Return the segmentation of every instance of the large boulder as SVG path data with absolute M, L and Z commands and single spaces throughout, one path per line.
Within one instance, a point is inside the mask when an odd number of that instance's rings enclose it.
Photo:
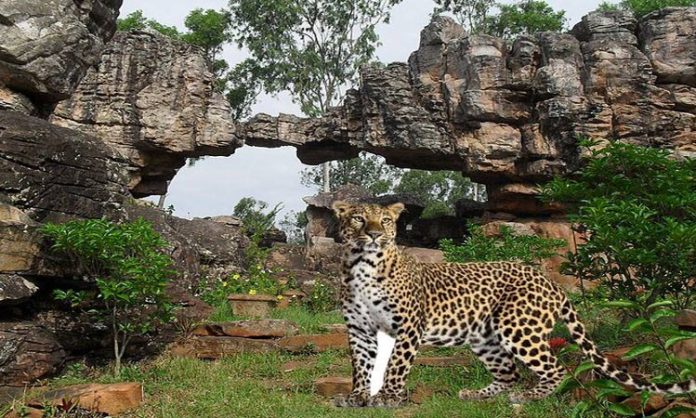
M 42 327 L 28 322 L 0 322 L 0 388 L 4 386 L 15 387 L 23 387 L 37 379 L 50 376 L 60 370 L 66 358 L 66 352 L 53 335 Z
M 116 20 L 122 0 L 5 0 L 0 3 L 0 91 L 3 84 L 13 92 L 15 100 L 30 98 L 37 106 L 46 109 L 56 102 L 69 96 L 88 68 L 99 61 L 104 44 L 112 37 L 116 29 Z M 4 101 L 1 93 L 0 102 Z
M 243 143 L 236 135 L 229 105 L 223 95 L 215 90 L 215 78 L 208 70 L 203 54 L 198 48 L 153 32 L 118 32 L 102 52 L 100 63 L 89 70 L 71 97 L 58 105 L 51 118 L 53 123 L 99 137 L 101 141 L 113 147 L 131 165 L 129 187 L 135 196 L 166 193 L 168 182 L 189 157 L 208 155 L 229 155 Z
M 77 217 L 98 218 L 105 216 L 115 217 L 129 196 L 127 188 L 127 165 L 112 149 L 93 137 L 53 125 L 43 120 L 15 112 L 0 111 L 0 153 L 3 157 L 0 161 L 0 191 L 7 202 L 22 210 L 35 221 L 58 220 Z

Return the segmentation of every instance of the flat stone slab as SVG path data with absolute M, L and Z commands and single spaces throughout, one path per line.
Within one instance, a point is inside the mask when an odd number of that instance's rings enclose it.
M 125 383 L 105 384 L 86 384 L 71 386 L 47 392 L 43 394 L 37 402 L 30 402 L 30 406 L 40 407 L 48 404 L 56 406 L 62 405 L 63 401 L 66 400 L 73 402 L 80 408 L 95 412 L 103 413 L 113 416 L 135 409 L 141 405 L 144 397 L 142 384 L 132 382 L 123 382 Z
M 278 346 L 283 349 L 290 352 L 302 352 L 306 351 L 315 352 L 321 352 L 334 349 L 348 349 L 348 335 L 344 333 L 334 333 L 330 334 L 300 335 L 287 337 L 278 340 Z
M 689 309 L 685 309 L 677 313 L 675 319 L 675 323 L 681 328 L 689 330 L 696 330 L 696 310 Z
M 321 396 L 328 397 L 332 397 L 338 395 L 349 394 L 352 389 L 352 379 L 349 377 L 337 377 L 323 377 L 315 380 L 314 385 L 316 393 Z
M 299 327 L 291 321 L 285 320 L 265 319 L 259 320 L 246 320 L 200 325 L 193 330 L 193 335 L 198 336 L 222 336 L 252 338 L 279 338 L 289 336 L 297 335 L 299 331 Z
M 278 350 L 278 346 L 275 340 L 269 339 L 256 339 L 236 337 L 218 336 L 204 336 L 202 337 L 196 337 L 186 340 L 174 343 L 170 345 L 169 350 L 174 356 L 213 360 L 240 353 L 266 353 Z

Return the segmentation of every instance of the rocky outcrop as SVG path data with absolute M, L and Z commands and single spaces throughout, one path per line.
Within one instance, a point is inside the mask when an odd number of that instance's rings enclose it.
M 127 167 L 124 161 L 109 148 L 93 137 L 53 125 L 40 119 L 14 112 L 0 111 L 0 192 L 10 204 L 26 212 L 29 217 L 36 221 L 55 220 L 76 217 L 99 218 L 103 216 L 112 216 L 121 209 L 129 194 L 127 188 Z
M 8 107 L 18 111 L 17 103 L 27 112 L 34 113 L 37 109 L 48 110 L 58 101 L 68 97 L 89 67 L 98 62 L 103 44 L 112 37 L 116 28 L 116 20 L 122 0 L 3 0 L 0 7 L 0 109 Z
M 363 68 L 360 89 L 349 91 L 344 104 L 318 119 L 306 119 L 288 115 L 257 115 L 238 130 L 248 145 L 263 146 L 295 145 L 299 159 L 311 165 L 335 158 L 349 158 L 364 150 L 384 156 L 389 163 L 402 167 L 457 170 L 488 187 L 491 211 L 524 215 L 549 215 L 563 210 L 538 203 L 533 185 L 577 168 L 583 155 L 576 142 L 584 136 L 602 140 L 610 139 L 670 149 L 677 155 L 696 156 L 696 92 L 694 81 L 696 49 L 696 8 L 666 8 L 637 21 L 627 12 L 591 12 L 568 33 L 543 33 L 519 38 L 510 43 L 487 35 L 468 35 L 448 17 L 437 17 L 422 31 L 420 47 L 407 62 Z
M 102 52 L 100 65 L 90 68 L 72 96 L 58 105 L 50 120 L 54 123 L 96 136 L 119 152 L 132 168 L 129 187 L 134 196 L 142 196 L 165 193 L 168 182 L 189 157 L 208 155 L 231 155 L 243 142 L 236 136 L 229 105 L 223 95 L 215 91 L 214 77 L 208 70 L 202 52 L 185 43 L 168 38 L 156 32 L 119 32 Z
M 681 155 L 696 155 L 696 115 L 693 106 L 696 8 L 670 8 L 648 15 L 639 23 L 627 12 L 591 12 L 567 34 L 547 33 L 520 37 L 511 43 L 486 35 L 467 35 L 452 19 L 438 16 L 422 31 L 420 48 L 410 56 L 408 64 L 396 63 L 383 67 L 375 66 L 362 69 L 360 89 L 349 92 L 344 104 L 321 119 L 304 119 L 286 115 L 276 117 L 258 115 L 240 128 L 249 145 L 266 146 L 292 145 L 298 148 L 298 156 L 304 163 L 315 164 L 333 158 L 348 158 L 363 150 L 383 155 L 389 163 L 403 167 L 459 170 L 476 181 L 487 184 L 540 182 L 577 167 L 580 156 L 576 140 L 581 136 L 617 140 L 668 148 Z
M 60 369 L 66 357 L 66 353 L 53 335 L 42 327 L 28 322 L 0 322 L 0 390 L 3 386 L 14 387 L 23 387 L 36 379 L 51 375 Z

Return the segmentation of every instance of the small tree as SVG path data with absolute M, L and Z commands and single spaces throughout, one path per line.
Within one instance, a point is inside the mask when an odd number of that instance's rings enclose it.
M 167 282 L 175 274 L 171 267 L 171 258 L 163 251 L 167 244 L 147 221 L 139 219 L 131 223 L 115 224 L 106 220 L 86 220 L 72 221 L 62 224 L 45 224 L 42 232 L 52 240 L 52 249 L 66 256 L 78 270 L 96 283 L 98 292 L 96 304 L 98 314 L 110 325 L 115 360 L 114 373 L 118 376 L 126 349 L 133 336 L 146 334 L 154 330 L 157 325 L 171 320 L 172 306 L 165 293 Z M 76 307 L 86 294 L 80 292 L 56 290 L 54 294 L 57 299 L 69 302 Z
M 176 27 L 164 25 L 154 20 L 145 18 L 143 14 L 142 10 L 136 10 L 124 18 L 117 20 L 117 29 L 120 31 L 125 31 L 142 30 L 149 28 L 154 30 L 164 35 L 173 39 L 180 39 L 182 35 L 177 29 Z
M 609 289 L 613 298 L 626 299 L 636 302 L 640 299 L 648 305 L 662 298 L 672 299 L 678 308 L 687 307 L 694 297 L 693 282 L 696 277 L 696 159 L 677 160 L 670 157 L 669 151 L 614 142 L 597 151 L 595 142 L 586 141 L 582 144 L 590 150 L 591 158 L 586 166 L 572 179 L 555 179 L 547 185 L 544 192 L 546 199 L 565 202 L 571 206 L 571 220 L 588 228 L 588 241 L 578 247 L 576 254 L 569 254 L 567 271 L 583 279 L 598 281 Z
M 407 170 L 403 174 L 398 184 L 395 188 L 394 192 L 413 196 L 417 201 L 422 203 L 425 207 L 421 217 L 428 218 L 454 214 L 454 206 L 457 200 L 464 198 L 475 198 L 473 183 L 467 178 L 462 176 L 460 172 L 446 171 Z
M 205 10 L 198 8 L 191 11 L 187 16 L 185 20 L 185 26 L 190 31 L 182 35 L 182 39 L 189 44 L 201 47 L 205 55 L 208 66 L 214 74 L 217 79 L 222 78 L 229 67 L 228 63 L 224 60 L 219 58 L 221 52 L 224 44 L 231 42 L 232 38 L 231 31 L 231 17 L 229 12 L 223 10 L 219 11 L 211 9 Z
M 505 38 L 511 38 L 519 35 L 530 34 L 546 31 L 558 32 L 562 30 L 566 24 L 565 11 L 554 11 L 552 7 L 544 0 L 525 0 L 514 4 L 499 4 L 499 13 L 491 17 L 488 21 L 486 25 L 489 34 Z
M 641 17 L 654 11 L 668 7 L 681 7 L 696 6 L 696 0 L 623 0 L 620 4 L 622 8 L 629 10 L 637 17 Z
M 296 212 L 291 210 L 279 223 L 280 229 L 286 233 L 289 243 L 300 244 L 305 242 L 305 228 L 308 223 L 306 211 Z
M 361 152 L 359 157 L 347 160 L 336 161 L 331 164 L 330 171 L 331 183 L 330 191 L 334 191 L 343 186 L 349 184 L 354 184 L 359 185 L 375 195 L 379 195 L 387 193 L 393 190 L 393 184 L 397 182 L 403 170 L 390 166 L 379 156 Z M 316 166 L 302 170 L 302 184 L 306 186 L 318 186 L 320 190 L 323 183 L 323 172 L 321 166 Z
M 277 215 L 281 208 L 281 203 L 278 204 L 266 212 L 268 207 L 268 203 L 249 197 L 244 197 L 236 204 L 233 211 L 233 215 L 241 219 L 246 233 L 251 236 L 262 236 L 273 226 Z
M 496 4 L 494 0 L 435 0 L 436 5 L 435 13 L 448 12 L 452 13 L 461 25 L 470 33 L 475 34 L 487 32 L 486 27 L 492 10 Z

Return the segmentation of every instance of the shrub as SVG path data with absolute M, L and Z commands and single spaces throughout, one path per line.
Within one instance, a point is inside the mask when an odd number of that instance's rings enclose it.
M 614 142 L 600 150 L 593 149 L 598 144 L 585 140 L 582 144 L 590 150 L 591 158 L 586 166 L 572 179 L 557 178 L 548 184 L 543 192 L 546 199 L 569 203 L 570 220 L 587 228 L 588 241 L 578 247 L 576 254 L 570 254 L 564 270 L 582 279 L 598 281 L 609 289 L 611 299 L 627 299 L 635 302 L 642 298 L 641 294 L 646 293 L 645 303 L 650 304 L 659 299 L 672 299 L 679 308 L 687 307 L 693 298 L 693 281 L 696 276 L 696 160 L 676 160 L 665 150 L 642 147 Z
M 567 244 L 562 240 L 545 238 L 533 235 L 516 235 L 510 227 L 501 226 L 499 236 L 486 236 L 480 225 L 469 224 L 470 235 L 463 244 L 458 245 L 449 239 L 440 240 L 440 246 L 444 253 L 446 260 L 452 262 L 493 261 L 516 261 L 536 266 L 543 259 L 556 255 L 558 249 L 563 247 Z
M 115 362 L 114 373 L 120 375 L 121 360 L 132 337 L 150 332 L 159 324 L 171 320 L 172 305 L 165 294 L 165 286 L 174 273 L 171 267 L 171 258 L 163 251 L 167 244 L 147 221 L 139 219 L 131 223 L 115 224 L 106 220 L 78 220 L 60 224 L 45 224 L 42 232 L 52 240 L 52 249 L 67 256 L 80 273 L 95 281 L 97 288 L 96 313 L 110 325 L 113 341 Z M 65 300 L 76 308 L 85 296 L 84 292 L 56 290 L 53 295 L 59 300 Z
M 621 7 L 631 11 L 636 17 L 642 17 L 654 11 L 668 7 L 696 6 L 696 0 L 623 0 L 621 3 Z

